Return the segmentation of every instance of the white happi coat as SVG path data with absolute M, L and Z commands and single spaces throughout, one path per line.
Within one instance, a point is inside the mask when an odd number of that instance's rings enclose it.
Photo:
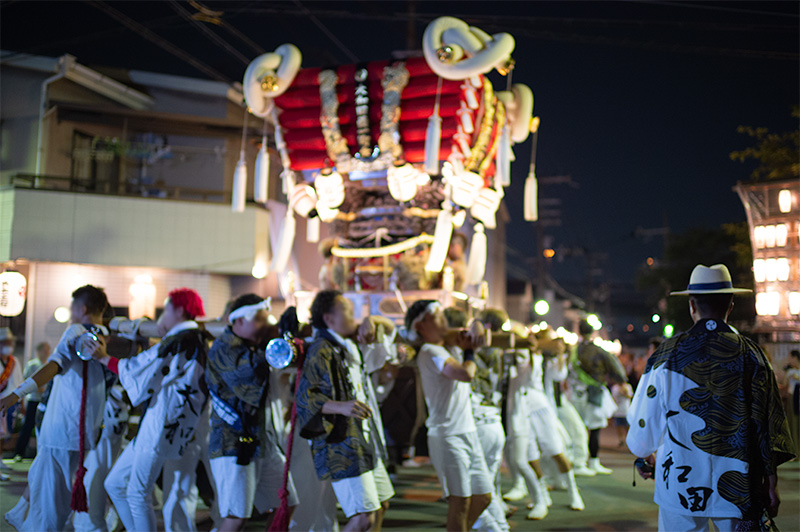
M 170 353 L 160 356 L 160 347 L 169 337 L 186 330 L 198 328 L 195 321 L 185 321 L 172 328 L 164 337 L 164 341 L 131 358 L 120 360 L 118 368 L 120 380 L 134 406 L 150 400 L 133 444 L 156 452 L 168 460 L 182 457 L 187 444 L 192 438 L 207 399 L 204 381 L 204 363 L 194 358 L 187 360 L 186 353 Z

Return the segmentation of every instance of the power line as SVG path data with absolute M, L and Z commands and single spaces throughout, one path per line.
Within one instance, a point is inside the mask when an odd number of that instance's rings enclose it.
M 682 21 L 555 18 L 461 14 L 463 15 L 451 15 L 472 23 L 481 23 L 485 31 L 503 31 L 540 39 L 561 42 L 573 42 L 589 44 L 597 44 L 684 53 L 733 57 L 784 60 L 797 61 L 800 57 L 796 52 L 788 52 L 773 50 L 757 50 L 698 45 L 687 45 L 670 42 L 645 41 L 634 39 L 583 34 L 572 31 L 568 32 L 549 29 L 537 29 L 532 26 L 539 24 L 548 26 L 560 21 L 570 26 L 575 24 L 592 25 L 633 25 L 645 28 L 654 25 L 706 31 L 710 29 L 721 31 L 797 31 L 797 26 L 749 25 L 729 25 L 717 23 L 701 23 Z M 369 13 L 358 13 L 333 10 L 317 10 L 311 11 L 305 8 L 303 12 L 276 7 L 258 7 L 249 8 L 249 12 L 290 16 L 307 16 L 317 23 L 316 15 L 331 18 L 342 18 L 394 22 L 408 19 L 408 15 L 404 13 L 393 13 L 385 15 Z M 416 14 L 417 23 L 426 24 L 440 15 L 435 13 Z
M 218 46 L 225 50 L 245 65 L 249 64 L 250 60 L 230 44 L 207 27 L 199 20 L 193 17 L 191 13 L 185 9 L 175 0 L 170 0 L 171 7 L 182 17 L 188 21 L 210 40 Z
M 294 2 L 302 11 L 304 15 L 308 16 L 315 25 L 338 47 L 339 47 L 352 62 L 356 63 L 360 62 L 357 56 L 344 45 L 311 11 L 302 4 L 300 0 L 294 0 Z
M 785 18 L 798 18 L 798 14 L 771 11 L 753 10 L 715 5 L 708 5 L 694 4 L 684 1 L 676 2 L 653 0 L 622 0 L 624 1 L 673 7 L 687 8 L 718 11 L 763 15 L 780 17 Z
M 88 2 L 88 3 L 119 22 L 124 26 L 132 30 L 144 38 L 155 44 L 171 54 L 188 63 L 212 78 L 230 84 L 231 82 L 227 77 L 215 69 L 198 60 L 192 55 L 156 34 L 143 25 L 102 1 L 97 0 Z

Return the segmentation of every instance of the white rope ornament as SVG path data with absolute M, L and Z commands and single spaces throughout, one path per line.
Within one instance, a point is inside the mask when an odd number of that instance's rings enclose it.
M 228 317 L 229 323 L 233 324 L 236 319 L 243 318 L 248 321 L 252 321 L 260 310 L 264 310 L 269 311 L 271 304 L 271 298 L 268 298 L 258 303 L 241 307 L 231 312 Z

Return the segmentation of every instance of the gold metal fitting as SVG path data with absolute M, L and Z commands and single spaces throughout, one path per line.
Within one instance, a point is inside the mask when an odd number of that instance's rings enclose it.
M 510 72 L 514 70 L 515 66 L 515 61 L 513 58 L 509 58 L 502 67 L 496 67 L 499 73 L 504 76 L 508 75 Z
M 438 60 L 443 63 L 450 63 L 454 58 L 455 54 L 453 48 L 449 46 L 445 45 L 439 48 L 438 48 L 436 52 Z
M 272 74 L 266 74 L 261 80 L 261 88 L 266 92 L 273 92 L 278 90 L 278 79 L 276 75 Z

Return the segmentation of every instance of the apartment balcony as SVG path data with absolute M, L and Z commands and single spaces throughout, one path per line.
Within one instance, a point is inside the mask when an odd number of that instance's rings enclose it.
M 121 191 L 111 194 L 103 187 L 85 180 L 22 175 L 7 179 L 0 186 L 0 262 L 22 259 L 113 266 L 141 266 L 213 273 L 250 275 L 257 261 L 266 262 L 269 242 L 269 211 L 251 204 L 243 213 L 233 213 L 220 191 L 161 186 L 127 195 Z

